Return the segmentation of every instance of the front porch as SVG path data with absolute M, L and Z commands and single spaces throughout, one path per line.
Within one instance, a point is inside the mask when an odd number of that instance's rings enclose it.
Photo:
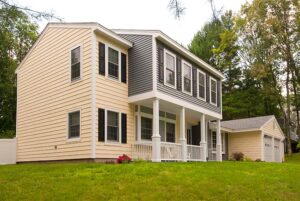
M 222 144 L 220 126 L 220 120 L 207 114 L 201 113 L 197 111 L 182 107 L 166 101 L 155 99 L 136 103 L 135 110 L 135 125 L 136 141 L 132 146 L 132 157 L 135 159 L 141 159 L 154 162 L 169 161 L 180 161 L 184 162 L 189 161 L 206 161 L 211 160 L 222 161 Z M 216 126 L 214 129 L 215 136 L 212 136 L 212 132 L 208 126 L 211 121 L 216 122 Z

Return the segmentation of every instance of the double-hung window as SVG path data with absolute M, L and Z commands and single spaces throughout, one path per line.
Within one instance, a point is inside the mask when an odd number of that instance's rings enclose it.
M 212 136 L 211 140 L 212 144 L 212 148 L 215 149 L 212 151 L 215 151 L 217 142 L 217 137 L 216 132 L 212 132 L 212 134 L 211 138 Z
M 80 136 L 80 111 L 75 111 L 77 112 L 72 112 L 68 114 L 68 138 L 70 139 L 75 138 L 79 138 Z
M 152 120 L 151 118 L 143 117 L 142 115 L 141 120 L 141 139 L 144 140 L 151 140 L 152 134 Z
M 198 98 L 205 100 L 206 96 L 206 78 L 205 73 L 201 72 L 203 71 L 198 70 Z
M 119 113 L 110 111 L 107 111 L 107 140 L 110 141 L 114 141 L 119 142 Z
M 112 48 L 108 47 L 108 76 L 110 77 L 118 80 L 119 78 L 119 52 L 116 50 Z
M 183 82 L 183 92 L 187 93 L 191 95 L 192 93 L 192 69 L 191 65 L 187 64 L 188 63 L 183 62 L 183 80 L 182 78 Z
M 165 84 L 166 84 L 174 88 L 176 88 L 176 65 L 175 56 L 172 54 L 166 51 L 165 52 Z
M 215 79 L 211 78 L 210 79 L 210 103 L 214 105 L 217 105 L 217 81 Z
M 166 122 L 166 141 L 169 142 L 175 143 L 175 125 L 174 123 Z
M 81 67 L 80 59 L 81 61 L 80 56 L 81 58 L 80 53 L 80 47 L 81 46 L 77 47 L 71 50 L 71 81 L 75 80 L 80 79 L 81 75 L 81 68 L 80 65 Z

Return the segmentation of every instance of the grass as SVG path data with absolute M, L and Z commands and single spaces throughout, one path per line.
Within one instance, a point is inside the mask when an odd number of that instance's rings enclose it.
M 300 155 L 295 155 L 286 162 L 281 164 L 258 162 L 226 162 L 220 163 L 216 162 L 200 163 L 139 163 L 116 165 L 111 165 L 91 163 L 70 163 L 66 164 L 62 163 L 52 164 L 28 164 L 0 166 L 0 200 L 94 200 L 207 200 L 279 200 L 300 201 Z

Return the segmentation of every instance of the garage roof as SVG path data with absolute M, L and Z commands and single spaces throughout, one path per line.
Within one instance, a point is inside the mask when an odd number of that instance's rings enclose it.
M 250 118 L 239 119 L 235 120 L 223 121 L 221 123 L 221 127 L 233 130 L 253 130 L 255 129 L 260 130 L 263 125 L 273 118 L 274 118 L 274 115 L 268 115 L 270 116 L 265 116 Z

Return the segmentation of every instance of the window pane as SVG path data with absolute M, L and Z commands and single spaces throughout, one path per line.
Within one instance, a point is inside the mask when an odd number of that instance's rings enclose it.
M 77 63 L 71 66 L 71 80 L 73 80 L 79 78 L 80 78 L 80 63 Z
M 175 85 L 175 72 L 168 69 L 166 71 L 166 82 L 172 85 Z
M 189 79 L 191 79 L 191 67 L 186 64 L 184 64 L 184 77 L 185 77 Z
M 78 47 L 74 49 L 71 51 L 71 65 L 75 64 L 79 62 L 80 62 L 80 47 Z
M 199 75 L 199 85 L 204 86 L 205 84 L 205 75 L 204 74 L 199 72 L 198 77 Z
M 80 135 L 80 113 L 79 111 L 77 112 L 69 113 L 69 138 L 79 137 Z
M 216 81 L 212 80 L 211 81 L 211 90 L 215 92 L 216 92 Z
M 146 140 L 151 140 L 152 134 L 152 119 L 143 117 L 141 117 L 141 139 Z
M 109 111 L 107 111 L 107 140 L 114 141 L 119 141 L 119 114 L 115 112 Z
M 216 148 L 216 132 L 212 132 L 212 148 Z
M 167 121 L 166 126 L 166 141 L 169 142 L 175 142 L 175 124 L 171 123 L 168 123 Z
M 212 91 L 211 94 L 211 98 L 212 100 L 211 99 L 212 103 L 216 103 L 216 93 Z
M 117 65 L 119 64 L 119 56 L 118 51 L 115 50 L 111 48 L 108 48 L 108 54 L 109 52 L 108 56 L 109 62 L 113 63 Z
M 160 120 L 159 123 L 159 132 L 161 137 L 161 141 L 164 142 L 166 141 L 165 136 L 165 121 L 164 120 Z
M 183 71 L 184 79 L 184 91 L 191 92 L 191 78 L 192 74 L 191 73 L 191 67 L 186 64 L 184 64 L 184 73 Z
M 191 92 L 191 80 L 185 77 L 184 78 L 184 90 L 188 92 Z
M 166 55 L 166 63 L 167 67 L 166 65 L 167 69 L 168 69 L 172 71 L 175 71 L 175 58 L 169 54 L 167 52 Z
M 198 83 L 199 97 L 201 98 L 205 98 L 205 76 L 204 74 L 199 72 L 198 75 Z
M 119 70 L 119 69 L 118 65 L 114 64 L 109 62 L 108 65 L 109 65 L 108 72 L 110 77 L 118 78 Z

